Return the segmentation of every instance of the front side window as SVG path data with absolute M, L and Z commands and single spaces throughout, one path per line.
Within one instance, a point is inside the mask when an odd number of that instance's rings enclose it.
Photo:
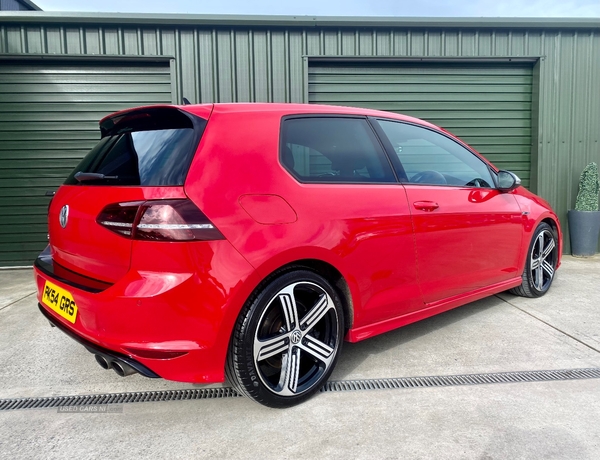
M 360 118 L 311 117 L 285 119 L 282 124 L 282 140 L 280 158 L 283 165 L 295 177 L 302 182 L 394 182 L 395 180 L 391 167 L 383 151 L 366 119 Z
M 495 186 L 488 165 L 463 146 L 449 138 L 432 130 L 405 123 L 386 120 L 377 120 L 392 146 L 404 171 L 400 175 L 406 183 L 437 185 L 468 186 L 490 188 Z

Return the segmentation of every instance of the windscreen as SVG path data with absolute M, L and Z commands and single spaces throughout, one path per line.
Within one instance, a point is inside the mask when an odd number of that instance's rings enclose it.
M 72 172 L 65 182 L 66 185 L 79 185 L 146 186 L 182 186 L 206 123 L 205 120 L 182 113 L 176 109 L 161 108 L 129 113 L 103 123 L 102 130 L 104 136 Z M 88 175 L 85 180 L 77 179 L 76 173 L 90 173 L 98 175 L 96 179 Z

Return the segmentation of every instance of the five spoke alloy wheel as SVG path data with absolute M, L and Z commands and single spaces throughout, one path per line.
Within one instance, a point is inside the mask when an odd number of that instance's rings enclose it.
M 510 291 L 514 294 L 526 297 L 539 297 L 545 294 L 548 290 L 554 278 L 558 257 L 558 243 L 556 233 L 547 223 L 541 223 L 535 231 L 529 248 L 528 257 L 525 270 L 522 277 L 522 285 Z
M 554 255 L 556 244 L 552 232 L 548 230 L 542 230 L 537 236 L 534 242 L 532 250 L 530 254 L 530 262 L 529 266 L 531 271 L 531 277 L 533 286 L 539 291 L 545 291 L 553 279 L 555 268 Z
M 238 321 L 230 349 L 227 370 L 228 378 L 237 389 L 258 402 L 273 407 L 288 407 L 302 402 L 321 388 L 333 370 L 339 354 L 343 338 L 343 313 L 339 297 L 327 280 L 313 272 L 298 270 L 283 275 L 273 281 L 252 299 Z

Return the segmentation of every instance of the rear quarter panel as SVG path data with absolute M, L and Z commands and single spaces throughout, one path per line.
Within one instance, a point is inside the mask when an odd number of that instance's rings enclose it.
M 373 185 L 313 184 L 299 184 L 279 163 L 279 133 L 283 112 L 221 112 L 216 105 L 187 178 L 185 189 L 189 196 L 257 271 L 247 282 L 257 286 L 264 278 L 281 266 L 302 259 L 316 259 L 332 264 L 344 277 L 351 291 L 354 314 L 354 327 L 398 315 L 393 309 L 394 299 L 406 299 L 407 307 L 416 308 L 421 299 L 416 279 L 411 224 L 403 187 L 398 184 Z M 240 197 L 249 194 L 281 195 L 298 216 L 297 221 L 275 225 L 263 225 L 253 220 L 240 204 Z M 379 272 L 372 271 L 374 253 L 385 254 Z M 399 238 L 407 241 L 405 245 L 394 244 Z M 239 311 L 243 305 L 234 305 L 233 309 Z M 399 294 L 395 289 L 405 290 Z

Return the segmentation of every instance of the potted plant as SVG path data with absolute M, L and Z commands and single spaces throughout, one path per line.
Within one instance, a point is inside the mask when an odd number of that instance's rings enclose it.
M 595 255 L 597 249 L 600 227 L 599 195 L 600 185 L 597 163 L 593 162 L 585 167 L 580 177 L 579 184 L 579 191 L 576 199 L 575 210 L 568 210 L 568 218 L 572 255 L 583 257 Z

